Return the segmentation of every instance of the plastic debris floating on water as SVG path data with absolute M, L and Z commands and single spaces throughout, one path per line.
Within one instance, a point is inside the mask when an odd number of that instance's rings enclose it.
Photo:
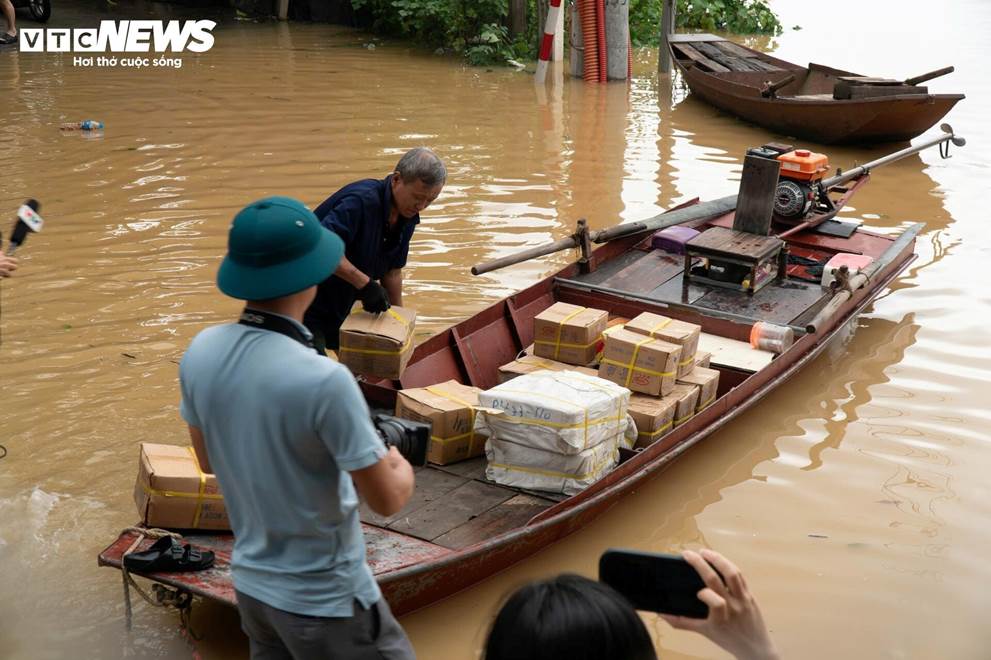
M 89 131 L 96 130 L 101 130 L 105 128 L 103 122 L 92 120 L 83 120 L 85 121 L 63 123 L 60 128 L 64 131 L 79 130 Z

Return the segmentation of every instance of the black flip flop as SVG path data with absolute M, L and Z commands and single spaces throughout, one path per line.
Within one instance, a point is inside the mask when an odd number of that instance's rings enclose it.
M 126 555 L 123 559 L 125 567 L 130 571 L 146 573 L 157 572 L 198 571 L 212 567 L 215 557 L 212 551 L 201 551 L 188 544 L 182 545 L 175 537 L 167 536 L 158 540 L 146 551 Z

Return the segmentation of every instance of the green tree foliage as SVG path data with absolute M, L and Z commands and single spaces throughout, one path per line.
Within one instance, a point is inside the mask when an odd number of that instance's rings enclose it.
M 527 33 L 512 40 L 505 25 L 508 12 L 508 0 L 350 0 L 359 20 L 365 26 L 379 33 L 410 40 L 428 48 L 442 48 L 461 53 L 470 64 L 483 65 L 505 62 L 511 58 L 530 59 L 536 58 L 538 38 L 543 26 L 539 26 L 536 2 L 545 0 L 528 0 Z M 677 21 L 679 27 L 691 29 L 720 30 L 744 34 L 758 33 L 777 34 L 781 32 L 781 24 L 764 0 L 678 0 Z M 634 45 L 657 45 L 663 0 L 630 0 L 630 31 Z M 570 4 L 565 0 L 565 10 Z
M 780 34 L 783 28 L 776 16 L 764 0 L 678 0 L 676 16 L 678 27 L 695 28 L 709 31 L 720 30 L 741 34 Z

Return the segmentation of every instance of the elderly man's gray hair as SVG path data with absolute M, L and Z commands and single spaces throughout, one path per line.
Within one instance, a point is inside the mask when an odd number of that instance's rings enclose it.
M 431 187 L 445 183 L 447 174 L 446 168 L 440 158 L 430 149 L 426 147 L 417 147 L 404 154 L 397 164 L 395 169 L 400 175 L 404 183 L 413 183 L 418 180 Z

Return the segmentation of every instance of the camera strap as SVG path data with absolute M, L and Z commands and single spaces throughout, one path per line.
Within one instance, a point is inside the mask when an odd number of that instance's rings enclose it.
M 269 331 L 284 335 L 317 352 L 313 342 L 291 321 L 279 315 L 253 309 L 245 308 L 240 317 L 238 324 Z

